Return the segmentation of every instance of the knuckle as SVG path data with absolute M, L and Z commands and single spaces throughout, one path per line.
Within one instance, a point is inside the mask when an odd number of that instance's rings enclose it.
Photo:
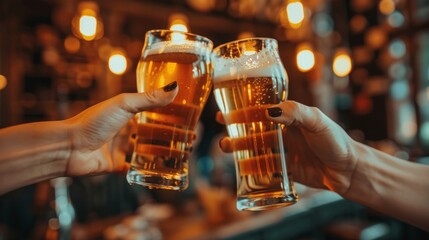
M 158 97 L 156 93 L 156 91 L 148 91 L 143 93 L 146 99 L 146 100 L 149 105 L 158 105 L 159 103 Z
M 293 114 L 294 114 L 300 111 L 301 109 L 300 103 L 299 105 L 296 101 L 290 101 L 289 108 L 290 108 L 290 112 Z

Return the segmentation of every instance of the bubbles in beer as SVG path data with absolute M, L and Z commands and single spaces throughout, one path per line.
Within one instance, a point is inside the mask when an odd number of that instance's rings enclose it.
M 289 205 L 295 202 L 296 195 L 292 183 L 286 174 L 285 157 L 282 136 L 282 126 L 268 120 L 265 115 L 266 108 L 285 100 L 287 96 L 287 75 L 276 51 L 272 49 L 264 49 L 258 52 L 237 57 L 230 57 L 217 56 L 213 57 L 214 70 L 214 94 L 219 107 L 227 124 L 227 129 L 233 144 L 234 156 L 236 160 L 238 187 L 237 191 L 238 199 L 237 207 L 241 209 L 248 208 L 245 202 L 251 199 L 287 199 Z M 257 206 L 252 210 L 258 210 Z
M 188 163 L 190 156 L 190 151 L 195 134 L 194 129 L 209 95 L 211 88 L 210 48 L 211 47 L 202 43 L 191 42 L 185 39 L 157 43 L 147 46 L 137 67 L 137 87 L 139 92 L 144 92 L 162 87 L 174 81 L 178 83 L 179 91 L 173 102 L 164 107 L 152 109 L 138 114 L 138 131 L 135 149 L 131 165 L 132 170 L 128 177 L 136 179 L 145 175 L 145 181 L 154 181 L 161 186 L 167 182 L 172 185 L 171 189 L 184 190 L 187 186 Z M 162 174 L 163 179 L 153 180 L 157 174 Z

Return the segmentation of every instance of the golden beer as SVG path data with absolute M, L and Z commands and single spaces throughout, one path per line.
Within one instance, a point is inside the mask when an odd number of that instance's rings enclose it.
M 173 102 L 164 107 L 149 110 L 138 114 L 138 122 L 137 137 L 130 170 L 127 176 L 129 182 L 139 184 L 153 188 L 159 188 L 177 190 L 185 190 L 188 185 L 188 170 L 190 154 L 195 136 L 194 130 L 211 90 L 211 78 L 212 72 L 210 62 L 211 41 L 202 37 L 202 41 L 197 41 L 201 37 L 189 34 L 165 31 L 166 42 L 157 42 L 150 46 L 145 46 L 137 68 L 137 88 L 139 92 L 143 92 L 162 87 L 174 81 L 178 83 L 179 91 Z M 175 36 L 183 36 L 175 40 Z
M 214 87 L 215 98 L 227 125 L 227 130 L 233 145 L 233 152 L 237 170 L 237 209 L 242 210 L 262 210 L 285 206 L 295 203 L 298 197 L 294 189 L 293 183 L 288 174 L 286 163 L 286 153 L 284 147 L 282 135 L 283 125 L 274 123 L 268 120 L 265 115 L 266 109 L 270 106 L 279 103 L 287 98 L 287 76 L 283 66 L 277 54 L 277 45 L 274 39 L 249 39 L 226 44 L 215 49 L 214 66 L 215 66 Z

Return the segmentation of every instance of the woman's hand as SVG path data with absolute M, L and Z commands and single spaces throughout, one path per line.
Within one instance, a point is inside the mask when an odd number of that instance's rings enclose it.
M 286 101 L 277 105 L 268 108 L 266 112 L 266 117 L 275 122 L 285 124 L 287 127 L 284 137 L 285 147 L 288 153 L 288 168 L 292 172 L 294 180 L 301 183 L 312 187 L 328 189 L 344 195 L 349 189 L 355 167 L 357 163 L 357 158 L 354 150 L 356 142 L 350 138 L 342 128 L 326 116 L 318 109 L 313 107 L 309 107 L 293 101 Z M 227 152 L 232 152 L 231 138 L 225 138 L 220 141 L 220 145 L 223 150 Z M 219 122 L 223 122 L 220 113 L 217 117 Z
M 141 93 L 131 93 L 121 94 L 91 107 L 72 118 L 64 121 L 69 125 L 69 133 L 71 141 L 71 152 L 69 160 L 66 167 L 66 175 L 71 176 L 75 176 L 113 172 L 125 172 L 129 169 L 129 164 L 125 162 L 125 158 L 123 152 L 119 148 L 123 141 L 127 141 L 127 137 L 124 138 L 124 134 L 118 134 L 131 118 L 137 113 L 152 108 L 164 106 L 171 102 L 177 94 L 177 82 L 173 82 L 163 88 L 151 92 Z

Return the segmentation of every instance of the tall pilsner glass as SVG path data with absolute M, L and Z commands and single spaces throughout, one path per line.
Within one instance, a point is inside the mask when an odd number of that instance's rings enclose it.
M 282 133 L 284 125 L 271 122 L 266 118 L 265 113 L 267 108 L 286 99 L 288 92 L 288 80 L 287 75 L 279 56 L 277 40 L 267 38 L 249 38 L 224 44 L 214 49 L 212 59 L 214 66 L 214 92 L 217 103 L 222 113 L 227 126 L 227 130 L 233 144 L 233 153 L 236 164 L 237 184 L 237 209 L 242 210 L 263 210 L 290 205 L 296 202 L 298 198 L 286 166 L 286 153 L 283 142 Z
M 145 44 L 142 51 L 142 55 L 137 68 L 137 88 L 139 92 L 144 92 L 164 86 L 175 81 L 178 83 L 179 91 L 173 102 L 166 106 L 138 113 L 138 126 L 136 142 L 131 162 L 131 168 L 127 175 L 128 183 L 137 184 L 154 188 L 177 190 L 185 190 L 188 185 L 188 170 L 190 154 L 192 147 L 192 142 L 195 136 L 194 130 L 211 90 L 212 67 L 210 57 L 213 44 L 208 38 L 188 33 L 166 30 L 153 30 L 146 33 Z

